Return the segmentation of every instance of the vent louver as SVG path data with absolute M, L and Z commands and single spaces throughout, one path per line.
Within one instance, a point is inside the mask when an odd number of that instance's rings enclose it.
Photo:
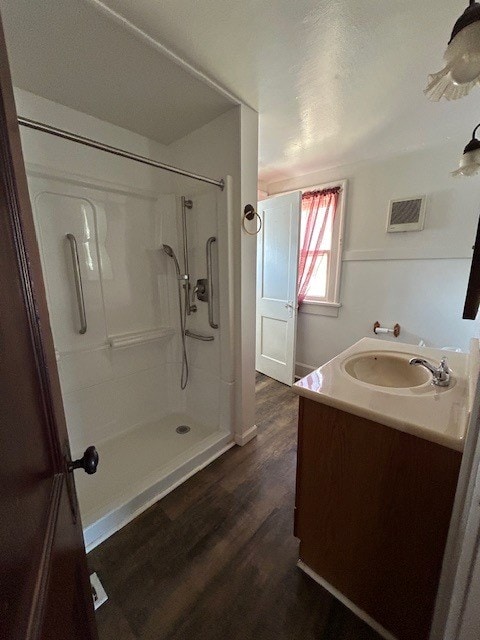
M 426 198 L 424 195 L 419 197 L 398 199 L 390 202 L 387 230 L 389 232 L 416 231 L 422 230 L 424 226 Z

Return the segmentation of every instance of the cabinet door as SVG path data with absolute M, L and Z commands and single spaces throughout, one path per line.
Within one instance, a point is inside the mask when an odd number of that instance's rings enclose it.
M 80 350 L 105 344 L 106 335 L 99 267 L 97 237 L 97 225 L 95 205 L 91 201 L 68 192 L 68 184 L 63 184 L 61 190 L 48 179 L 38 179 L 30 180 L 30 184 L 47 290 L 47 296 L 56 350 L 61 353 Z M 76 261 L 72 251 L 72 241 L 77 246 L 79 276 L 83 293 L 83 302 L 79 299 L 75 277 Z M 81 324 L 82 304 L 84 308 L 86 323 L 86 332 L 81 332 Z M 73 240 L 67 239 L 67 234 L 72 234 Z
M 462 453 L 301 397 L 300 427 L 298 448 L 299 464 L 296 505 L 296 531 L 300 539 L 300 559 L 313 571 L 399 640 L 424 640 L 428 638 Z

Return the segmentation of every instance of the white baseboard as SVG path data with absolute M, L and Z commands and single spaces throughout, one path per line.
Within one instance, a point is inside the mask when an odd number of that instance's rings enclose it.
M 216 445 L 212 445 L 205 451 L 199 454 L 186 464 L 131 500 L 84 528 L 83 533 L 87 554 L 142 513 L 155 503 L 223 454 L 236 444 L 229 433 L 220 439 Z
M 253 425 L 253 426 L 245 432 L 241 434 L 235 435 L 234 439 L 236 444 L 240 446 L 244 446 L 246 444 L 251 440 L 257 436 L 258 429 L 257 425 Z
M 299 560 L 296 565 L 315 581 L 349 609 L 358 617 L 362 620 L 386 640 L 397 640 L 393 635 L 378 623 L 370 616 L 347 598 L 340 592 L 311 569 L 303 561 Z
M 295 377 L 299 379 L 304 377 L 308 375 L 318 367 L 312 366 L 314 365 L 309 365 L 304 363 L 296 362 L 295 365 Z

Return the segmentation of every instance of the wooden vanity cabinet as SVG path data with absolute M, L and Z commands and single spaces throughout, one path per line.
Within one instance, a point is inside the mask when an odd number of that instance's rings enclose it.
M 311 570 L 399 640 L 427 640 L 432 617 L 462 453 L 300 396 L 299 415 L 298 456 L 295 519 L 295 534 L 300 540 L 300 560 Z

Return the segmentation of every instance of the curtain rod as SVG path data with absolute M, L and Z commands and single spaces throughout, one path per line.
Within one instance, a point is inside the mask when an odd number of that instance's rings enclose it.
M 181 169 L 140 155 L 132 153 L 74 133 L 23 117 L 18 117 L 18 121 L 19 125 L 87 146 L 93 148 L 147 165 L 217 186 L 223 191 L 225 184 L 223 179 L 217 180 L 198 174 Z

